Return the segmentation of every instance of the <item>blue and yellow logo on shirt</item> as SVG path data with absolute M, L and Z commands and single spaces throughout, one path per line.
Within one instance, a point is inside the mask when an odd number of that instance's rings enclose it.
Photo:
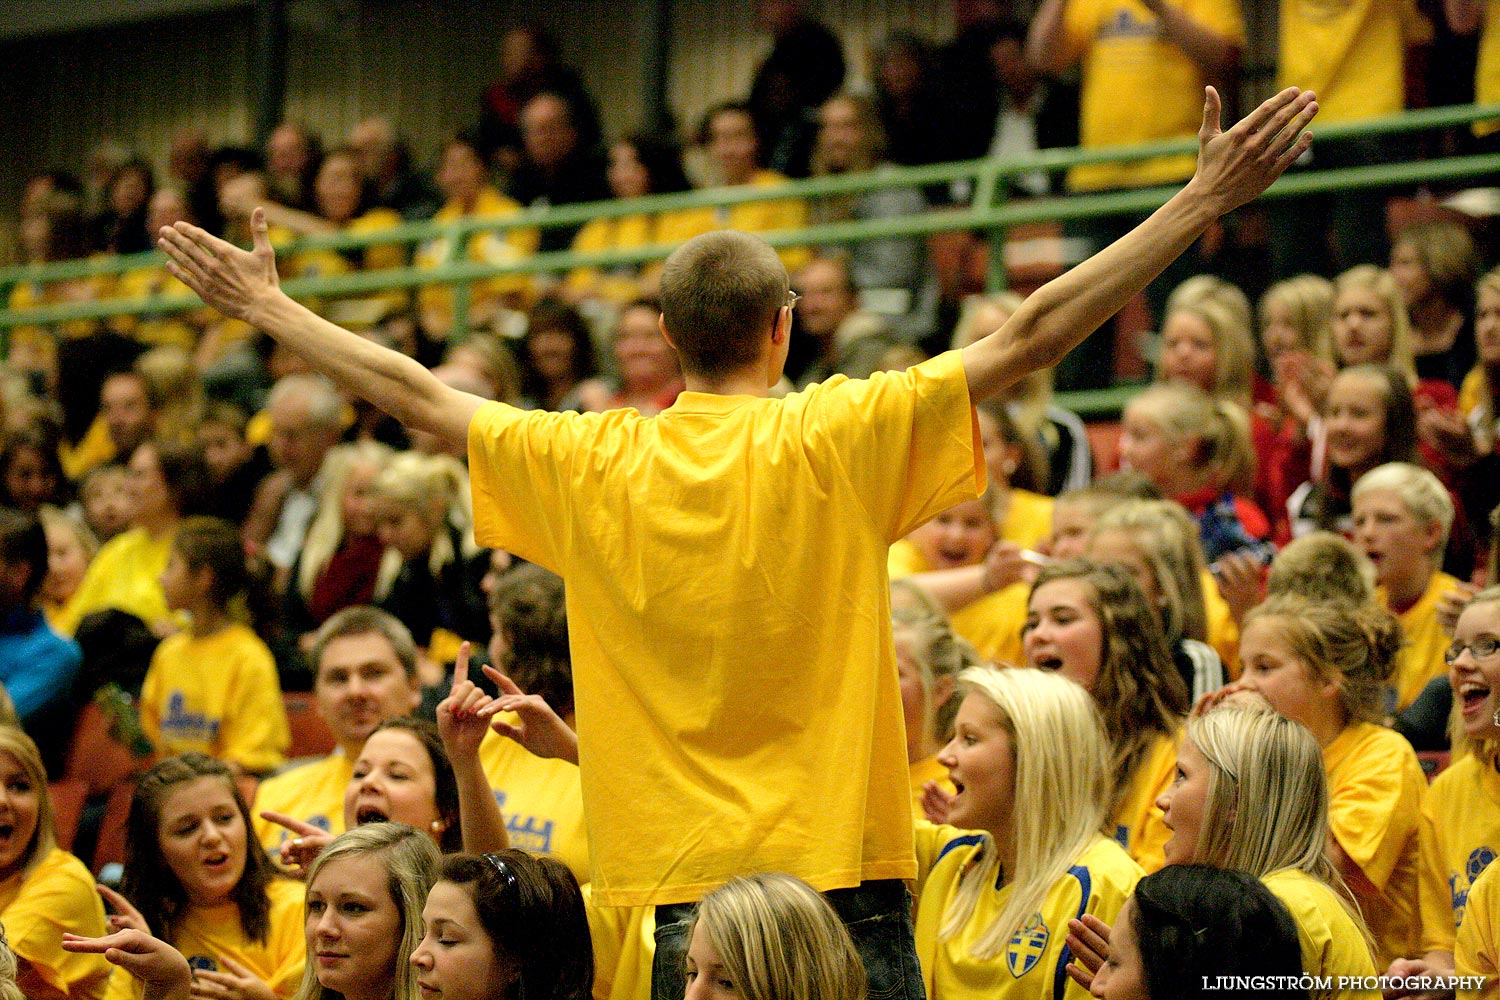
M 1038 964 L 1051 935 L 1039 912 L 1033 914 L 1029 922 L 1012 936 L 1005 953 L 1008 968 L 1014 978 L 1021 978 Z

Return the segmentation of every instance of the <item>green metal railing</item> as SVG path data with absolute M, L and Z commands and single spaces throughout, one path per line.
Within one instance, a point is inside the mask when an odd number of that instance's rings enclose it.
M 1057 171 L 1088 164 L 1124 163 L 1196 151 L 1196 141 L 1186 139 L 1124 147 L 1048 150 L 1022 158 L 994 158 L 917 167 L 888 167 L 869 173 L 793 181 L 778 186 L 723 188 L 594 203 L 526 209 L 502 219 L 467 218 L 446 223 L 420 222 L 354 235 L 307 237 L 278 250 L 283 255 L 314 249 L 351 250 L 396 243 L 414 245 L 441 238 L 448 241 L 448 260 L 434 268 L 405 268 L 288 280 L 282 287 L 295 297 L 338 297 L 433 285 L 455 286 L 455 331 L 465 331 L 468 290 L 475 282 L 509 274 L 562 274 L 579 267 L 610 267 L 662 259 L 674 248 L 666 245 L 585 253 L 560 250 L 502 264 L 462 260 L 470 236 L 476 233 L 579 225 L 594 219 L 792 199 L 810 201 L 827 196 L 967 182 L 975 194 L 969 205 L 899 217 L 818 225 L 760 234 L 775 248 L 836 244 L 968 230 L 987 232 L 994 244 L 989 281 L 992 288 L 1003 287 L 1005 277 L 1003 247 L 1007 231 L 1016 225 L 1146 212 L 1162 205 L 1179 185 L 1008 201 L 1008 180 L 1026 173 Z M 1366 166 L 1304 171 L 1284 176 L 1262 196 L 1274 200 L 1331 192 L 1382 188 L 1500 176 L 1500 152 Z M 1314 128 L 1319 143 L 1385 137 L 1463 125 L 1500 115 L 1500 105 L 1471 105 L 1414 111 L 1386 118 Z M 64 303 L 22 310 L 0 309 L 0 336 L 17 326 L 50 324 L 119 315 L 154 316 L 198 307 L 197 299 L 180 297 Z M 0 292 L 22 282 L 51 282 L 98 275 L 117 275 L 161 263 L 161 254 L 154 252 L 0 269 Z M 1118 392 L 1071 394 L 1068 401 L 1086 415 L 1118 410 Z

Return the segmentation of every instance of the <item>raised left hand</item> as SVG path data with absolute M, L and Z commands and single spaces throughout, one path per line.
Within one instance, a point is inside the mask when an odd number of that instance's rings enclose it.
M 1227 131 L 1221 129 L 1222 102 L 1216 89 L 1206 86 L 1197 169 L 1189 184 L 1215 200 L 1217 213 L 1222 215 L 1256 198 L 1311 146 L 1312 135 L 1304 130 L 1318 111 L 1314 93 L 1290 87 L 1266 101 Z

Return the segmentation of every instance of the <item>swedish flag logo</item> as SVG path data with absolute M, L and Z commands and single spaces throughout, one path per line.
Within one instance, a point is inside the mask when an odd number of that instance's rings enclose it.
M 1014 978 L 1020 978 L 1037 965 L 1046 947 L 1051 935 L 1039 912 L 1033 914 L 1029 922 L 1012 936 L 1005 953 L 1008 968 Z

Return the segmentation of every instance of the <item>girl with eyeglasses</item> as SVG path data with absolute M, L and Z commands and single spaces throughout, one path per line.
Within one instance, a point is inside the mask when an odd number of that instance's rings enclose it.
M 1464 923 L 1472 887 L 1500 851 L 1500 587 L 1492 587 L 1478 593 L 1460 614 L 1445 658 L 1457 708 L 1453 733 L 1453 762 L 1430 785 L 1420 816 L 1421 862 L 1419 885 L 1422 926 L 1420 959 L 1392 964 L 1391 975 L 1453 972 L 1455 941 Z

